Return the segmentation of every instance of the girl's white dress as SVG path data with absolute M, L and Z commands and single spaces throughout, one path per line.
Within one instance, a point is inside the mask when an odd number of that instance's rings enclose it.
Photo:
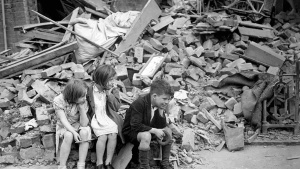
M 100 92 L 96 86 L 93 86 L 93 91 L 95 106 L 95 113 L 91 121 L 91 126 L 94 132 L 97 137 L 103 135 L 115 133 L 118 133 L 118 127 L 116 123 L 107 115 L 106 110 L 106 94 L 104 91 Z

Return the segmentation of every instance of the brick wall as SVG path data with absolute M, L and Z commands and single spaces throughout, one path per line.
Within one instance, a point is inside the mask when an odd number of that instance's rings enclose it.
M 4 2 L 5 6 L 5 10 L 6 28 L 7 38 L 8 48 L 13 50 L 15 52 L 19 50 L 19 49 L 14 46 L 14 42 L 15 43 L 21 40 L 25 39 L 19 32 L 15 32 L 13 28 L 18 25 L 21 25 L 33 23 L 38 23 L 37 17 L 30 11 L 33 10 L 37 11 L 37 0 L 5 0 Z M 3 27 L 1 1 L 0 2 L 0 51 L 6 50 L 5 49 L 4 40 Z

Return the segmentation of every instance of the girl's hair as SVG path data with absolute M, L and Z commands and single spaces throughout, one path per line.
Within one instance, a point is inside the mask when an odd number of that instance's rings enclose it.
M 86 83 L 81 80 L 77 79 L 72 79 L 74 80 L 70 80 L 65 87 L 62 93 L 64 97 L 64 98 L 69 104 L 73 104 L 77 102 L 78 99 L 85 96 L 87 92 L 87 87 Z
M 116 72 L 114 68 L 109 65 L 100 65 L 102 66 L 98 66 L 94 72 L 92 77 L 95 83 L 99 85 L 105 89 L 107 88 L 107 84 L 110 78 L 114 77 L 116 74 Z

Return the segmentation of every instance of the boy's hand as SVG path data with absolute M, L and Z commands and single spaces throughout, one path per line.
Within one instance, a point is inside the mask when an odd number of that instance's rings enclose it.
M 162 140 L 165 135 L 164 131 L 162 130 L 164 129 L 156 129 L 155 135 L 161 140 Z
M 77 142 L 81 141 L 81 138 L 79 134 L 75 131 L 74 130 L 73 134 L 75 142 Z

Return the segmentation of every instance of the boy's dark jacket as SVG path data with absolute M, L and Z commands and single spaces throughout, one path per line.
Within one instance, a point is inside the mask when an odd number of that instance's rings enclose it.
M 152 129 L 152 127 L 158 128 L 161 129 L 167 126 L 166 120 L 165 117 L 158 117 L 155 124 L 150 123 L 151 115 L 151 96 L 152 95 L 148 94 L 146 96 L 142 97 L 141 97 L 136 100 L 131 104 L 129 109 L 126 112 L 126 116 L 124 122 L 123 131 L 123 135 L 127 135 L 133 131 L 135 133 L 148 131 Z
M 106 95 L 107 100 L 106 103 L 106 112 L 109 117 L 118 125 L 118 135 L 120 136 L 122 143 L 125 143 L 125 141 L 122 133 L 123 121 L 122 117 L 116 112 L 119 110 L 120 106 L 119 92 L 117 90 L 113 90 L 112 93 L 113 94 Z M 95 113 L 95 103 L 94 99 L 93 90 L 94 83 L 91 83 L 88 88 L 87 97 L 88 102 L 90 107 L 87 114 L 90 121 L 91 121 L 93 116 Z

